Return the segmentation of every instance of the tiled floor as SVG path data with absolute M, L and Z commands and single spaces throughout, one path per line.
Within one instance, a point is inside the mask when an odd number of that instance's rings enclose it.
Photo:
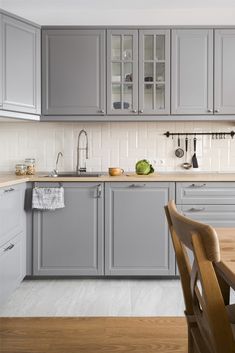
M 182 292 L 179 280 L 159 280 L 153 279 L 143 280 L 103 279 L 61 279 L 51 280 L 25 280 L 15 292 L 11 296 L 4 306 L 0 307 L 0 316 L 87 316 L 183 316 L 184 309 Z

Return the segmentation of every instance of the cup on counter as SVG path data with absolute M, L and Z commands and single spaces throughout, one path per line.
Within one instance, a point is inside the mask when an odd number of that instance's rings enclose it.
M 124 173 L 124 169 L 117 167 L 112 167 L 108 169 L 110 177 L 111 176 L 119 176 L 123 174 Z

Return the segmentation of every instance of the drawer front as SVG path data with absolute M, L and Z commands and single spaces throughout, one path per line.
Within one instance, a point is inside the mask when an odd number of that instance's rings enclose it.
M 208 182 L 210 183 L 203 182 L 187 183 L 176 183 L 176 204 L 186 204 L 190 205 L 194 204 L 213 205 L 220 205 L 218 204 L 228 205 L 235 204 L 235 182 L 219 182 L 221 183 L 213 182 Z
M 4 302 L 15 288 L 18 286 L 25 276 L 26 272 L 25 247 L 25 236 L 22 235 L 24 234 L 20 234 L 8 242 L 0 248 L 0 304 Z
M 14 185 L 0 189 L 0 225 L 1 223 L 0 232 L 0 245 L 3 244 L 14 236 L 22 232 L 23 228 L 24 199 L 24 191 L 25 185 Z
M 185 216 L 204 223 L 212 225 L 214 227 L 235 227 L 235 205 L 201 205 L 195 204 L 193 205 L 177 205 L 177 209 L 182 212 Z

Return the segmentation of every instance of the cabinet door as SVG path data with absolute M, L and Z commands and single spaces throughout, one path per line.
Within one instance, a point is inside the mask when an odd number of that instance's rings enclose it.
M 220 114 L 235 114 L 235 102 L 234 98 L 235 86 L 235 29 L 224 29 L 222 30 L 215 30 L 215 83 L 214 87 L 215 99 L 215 113 Z
M 103 190 L 102 185 L 95 183 L 68 183 L 64 185 L 65 193 L 65 208 L 52 211 L 34 211 L 34 232 L 33 236 L 34 250 L 34 275 L 103 275 Z M 39 183 L 39 186 L 47 186 L 47 184 Z
M 0 304 L 2 304 L 17 287 L 26 275 L 26 265 L 25 242 L 25 237 L 23 234 L 19 234 L 18 236 L 14 238 L 9 242 L 3 245 L 0 249 Z
M 169 199 L 174 198 L 174 183 L 127 183 L 106 183 L 105 188 L 105 215 L 106 219 L 105 228 L 105 275 L 173 275 L 175 272 L 175 261 L 174 254 L 169 235 L 168 228 L 164 212 L 164 207 L 167 203 Z
M 171 114 L 213 114 L 213 30 L 207 30 L 199 29 L 197 30 L 191 29 L 185 30 L 172 30 L 172 78 L 171 82 L 172 86 L 171 99 Z
M 42 30 L 42 83 L 43 115 L 103 115 L 105 112 L 105 30 L 66 30 Z
M 108 30 L 107 35 L 107 113 L 117 115 L 138 115 L 138 30 Z
M 159 114 L 170 114 L 170 30 L 141 30 L 139 33 L 139 41 L 140 45 L 139 50 L 139 113 L 142 114 L 152 115 Z
M 40 29 L 20 21 L 7 16 L 2 16 L 2 65 L 3 69 L 2 80 L 2 109 L 7 110 L 36 114 L 40 114 L 41 108 L 40 110 L 41 103 L 40 99 L 41 95 L 40 88 L 40 73 L 41 69 L 40 60 Z

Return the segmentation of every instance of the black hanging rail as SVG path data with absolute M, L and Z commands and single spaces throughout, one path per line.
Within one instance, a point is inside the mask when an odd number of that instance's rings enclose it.
M 232 139 L 233 137 L 234 139 L 235 133 L 234 131 L 228 132 L 194 132 L 172 133 L 168 131 L 164 134 L 164 135 L 169 138 L 171 135 L 173 139 L 173 136 L 204 136 L 202 135 L 213 136 L 211 137 L 217 139 L 221 138 L 224 138 L 229 135 Z

